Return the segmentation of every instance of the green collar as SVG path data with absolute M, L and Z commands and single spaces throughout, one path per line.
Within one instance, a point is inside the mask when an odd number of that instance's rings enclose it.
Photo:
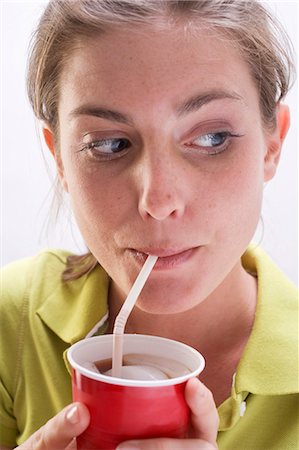
M 58 336 L 66 343 L 72 344 L 86 337 L 92 330 L 92 334 L 98 334 L 96 328 L 101 328 L 106 317 L 107 313 L 107 305 L 109 282 L 109 278 L 103 269 L 98 265 L 93 271 L 77 280 L 70 282 L 65 282 L 59 281 L 56 287 L 38 310 L 37 313 L 46 325 Z
M 299 383 L 298 370 L 298 293 L 295 287 L 282 273 L 278 268 L 262 250 L 256 247 L 251 246 L 242 258 L 243 265 L 248 271 L 257 273 L 258 283 L 258 298 L 254 326 L 237 370 L 235 382 L 236 392 L 239 393 L 245 391 L 262 395 L 282 395 L 298 392 Z
M 219 431 L 224 431 L 232 428 L 240 419 L 245 412 L 246 406 L 246 398 L 248 394 L 269 395 L 285 395 L 299 392 L 298 359 L 298 293 L 295 287 L 282 273 L 264 252 L 252 244 L 242 258 L 242 264 L 247 271 L 256 274 L 258 281 L 258 299 L 253 329 L 237 369 L 234 379 L 230 397 L 219 406 L 218 410 L 220 421 Z

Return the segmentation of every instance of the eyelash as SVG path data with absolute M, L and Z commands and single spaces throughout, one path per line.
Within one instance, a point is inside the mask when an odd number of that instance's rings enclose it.
M 87 151 L 91 153 L 94 157 L 99 158 L 105 160 L 115 159 L 121 157 L 127 149 L 128 150 L 131 145 L 129 140 L 124 138 L 109 138 L 105 139 L 102 139 L 88 143 L 84 147 L 79 150 L 82 151 Z M 109 153 L 102 150 L 103 151 L 97 151 L 96 148 L 98 146 L 102 146 L 111 144 L 119 142 L 124 142 L 126 143 L 126 147 L 121 149 L 116 152 L 113 152 Z
M 186 143 L 187 148 L 196 150 L 200 154 L 210 156 L 215 156 L 225 151 L 229 145 L 232 138 L 242 137 L 242 135 L 232 133 L 228 131 L 219 131 L 215 132 L 212 132 L 197 136 L 196 138 Z M 127 153 L 127 152 L 131 146 L 130 140 L 123 138 L 108 138 L 106 139 L 102 139 L 88 143 L 82 148 L 78 151 L 86 151 L 90 152 L 93 157 L 103 160 L 110 160 L 119 158 Z M 197 140 L 205 138 L 206 139 L 214 139 L 218 136 L 221 140 L 221 144 L 201 146 L 193 143 Z M 124 147 L 120 145 L 120 149 L 114 152 L 106 152 L 102 150 L 98 151 L 95 147 L 115 144 L 124 143 Z
M 201 135 L 190 141 L 185 145 L 191 149 L 195 149 L 198 153 L 209 156 L 215 156 L 225 151 L 229 146 L 233 138 L 238 138 L 243 136 L 239 134 L 234 134 L 228 131 L 219 131 L 215 132 L 212 132 Z M 222 143 L 208 146 L 199 146 L 193 143 L 197 140 L 204 138 L 215 138 L 216 136 L 220 137 Z

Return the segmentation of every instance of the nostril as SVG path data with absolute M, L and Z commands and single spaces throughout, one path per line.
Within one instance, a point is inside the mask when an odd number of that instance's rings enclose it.
M 171 194 L 166 194 L 163 200 L 157 198 L 153 198 L 150 202 L 149 199 L 143 199 L 140 203 L 139 207 L 139 211 L 141 215 L 144 219 L 152 218 L 156 220 L 161 221 L 171 218 L 173 219 L 179 217 L 183 210 L 183 206 L 178 204 L 180 203 L 174 200 Z

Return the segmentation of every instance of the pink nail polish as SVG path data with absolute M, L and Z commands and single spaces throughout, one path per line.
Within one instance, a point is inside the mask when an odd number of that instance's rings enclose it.
M 67 411 L 66 416 L 67 421 L 72 424 L 75 424 L 79 422 L 79 416 L 78 407 L 75 405 L 74 405 Z

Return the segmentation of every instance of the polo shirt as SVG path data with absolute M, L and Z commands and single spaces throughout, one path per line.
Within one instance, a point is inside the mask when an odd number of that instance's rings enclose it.
M 0 445 L 12 447 L 20 444 L 71 401 L 71 378 L 64 356 L 70 345 L 86 337 L 106 332 L 108 313 L 107 305 L 109 278 L 99 264 L 94 270 L 74 281 L 62 282 L 61 275 L 66 266 L 66 259 L 69 253 L 61 250 L 46 250 L 34 257 L 15 262 L 3 268 L 1 276 L 2 281 L 0 311 Z M 296 450 L 299 444 L 298 390 L 298 295 L 296 289 L 262 250 L 252 244 L 241 259 L 245 269 L 258 277 L 258 298 L 254 326 L 232 382 L 231 396 L 219 406 L 220 425 L 218 436 L 219 450 Z

